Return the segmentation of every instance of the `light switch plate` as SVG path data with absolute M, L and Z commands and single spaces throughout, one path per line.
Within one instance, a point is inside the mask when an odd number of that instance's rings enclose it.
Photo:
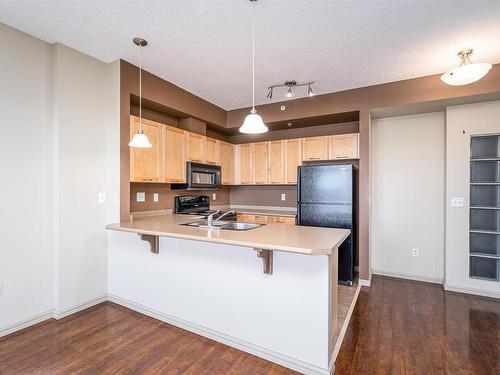
M 286 194 L 282 193 L 281 196 L 281 201 L 285 201 L 286 199 Z
M 462 197 L 451 197 L 451 206 L 454 207 L 464 207 L 464 198 Z
M 212 196 L 212 200 L 214 200 L 214 202 L 217 198 L 216 193 L 213 193 Z
M 112 203 L 114 204 L 118 204 L 119 202 L 119 198 L 118 193 L 112 193 Z
M 158 193 L 154 193 L 153 196 L 153 200 L 154 202 L 158 202 L 159 200 L 159 195 Z
M 136 202 L 145 202 L 145 192 L 137 192 L 136 195 Z
M 98 195 L 98 203 L 105 203 L 106 199 L 106 193 L 104 192 L 99 192 Z
M 0 281 L 0 297 L 2 297 L 2 284 Z

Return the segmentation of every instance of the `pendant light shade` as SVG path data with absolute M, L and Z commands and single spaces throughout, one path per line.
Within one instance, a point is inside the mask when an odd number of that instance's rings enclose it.
M 262 117 L 258 114 L 256 110 L 252 110 L 250 114 L 246 116 L 243 124 L 239 129 L 240 133 L 252 134 L 266 133 L 268 130 L 267 126 L 264 123 Z
M 471 63 L 469 59 L 474 50 L 470 49 L 459 52 L 458 55 L 462 60 L 461 65 L 445 73 L 441 76 L 441 80 L 447 84 L 456 86 L 461 85 L 466 85 L 477 81 L 484 77 L 491 69 L 492 65 L 488 63 Z
M 152 146 L 146 135 L 142 129 L 142 52 L 142 47 L 147 46 L 147 41 L 141 38 L 134 38 L 133 41 L 139 48 L 139 128 L 137 132 L 129 143 L 129 147 L 140 148 L 151 148 Z
M 239 129 L 240 133 L 253 134 L 258 134 L 267 132 L 268 130 L 267 126 L 265 125 L 261 116 L 257 112 L 255 108 L 255 18 L 253 13 L 252 15 L 252 109 L 249 115 L 247 115 L 243 123 Z M 249 0 L 253 2 L 256 2 L 256 0 Z M 270 94 L 272 98 L 272 91 Z
M 133 137 L 129 144 L 130 147 L 141 148 L 150 148 L 153 146 L 150 142 L 147 137 L 141 129 L 138 130 L 138 131 Z

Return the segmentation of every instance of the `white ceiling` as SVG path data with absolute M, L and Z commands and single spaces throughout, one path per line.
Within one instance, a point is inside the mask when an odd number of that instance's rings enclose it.
M 286 1 L 260 0 L 255 4 L 245 0 L 221 1 L 175 1 L 40 1 L 34 2 L 0 1 L 0 21 L 50 43 L 59 42 L 107 62 L 120 58 L 138 65 L 138 50 L 130 41 L 135 36 L 146 38 L 150 44 L 143 52 L 143 66 L 147 70 L 225 109 L 234 109 L 251 105 L 251 13 L 253 4 L 256 20 L 256 104 L 268 103 L 267 86 L 293 79 L 300 81 L 316 80 L 315 91 L 319 94 L 440 73 L 454 66 L 459 62 L 455 55 L 460 49 L 475 48 L 473 60 L 494 63 L 500 62 L 500 0 L 464 1 L 328 1 L 308 0 Z M 284 100 L 284 92 L 275 92 L 273 101 Z M 303 87 L 299 96 L 306 95 Z

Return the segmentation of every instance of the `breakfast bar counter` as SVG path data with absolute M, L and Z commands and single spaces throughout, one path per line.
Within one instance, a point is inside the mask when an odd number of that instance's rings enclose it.
M 337 328 L 338 300 L 338 248 L 349 234 L 349 230 L 276 224 L 269 224 L 248 230 L 211 229 L 182 225 L 191 222 L 201 220 L 200 216 L 167 214 L 161 216 L 141 217 L 130 221 L 107 225 L 108 232 L 109 300 L 174 325 L 285 366 L 305 374 L 331 374 L 334 362 Z

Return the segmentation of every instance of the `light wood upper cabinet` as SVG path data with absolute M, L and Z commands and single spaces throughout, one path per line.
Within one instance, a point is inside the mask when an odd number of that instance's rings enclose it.
M 285 141 L 285 182 L 288 184 L 293 184 L 297 183 L 297 169 L 302 163 L 302 148 L 301 150 L 302 143 L 301 139 L 291 139 Z
M 254 144 L 254 166 L 253 170 L 254 174 L 254 184 L 267 184 L 269 181 L 269 171 L 268 158 L 269 142 L 260 142 Z
M 171 183 L 182 183 L 186 182 L 186 136 L 184 130 L 168 126 L 164 126 L 163 135 L 163 155 L 164 181 Z
M 222 185 L 229 185 L 234 183 L 233 175 L 234 175 L 233 157 L 233 153 L 234 147 L 232 144 L 224 142 L 219 142 L 220 158 L 220 162 L 222 178 Z
M 215 165 L 219 165 L 219 144 L 220 142 L 214 139 L 206 137 L 205 142 L 205 163 Z
M 239 184 L 250 184 L 254 183 L 253 175 L 254 153 L 254 144 L 241 144 L 239 147 Z
M 199 134 L 188 132 L 186 132 L 187 136 L 187 160 L 200 163 L 203 163 L 205 159 L 205 137 Z
M 269 144 L 269 182 L 272 184 L 285 184 L 285 141 L 270 141 Z
M 338 159 L 355 159 L 359 157 L 358 146 L 358 134 L 344 134 L 340 135 L 329 136 L 329 159 L 333 160 Z
M 138 148 L 130 147 L 130 181 L 137 182 L 160 182 L 162 178 L 161 171 L 161 153 L 162 131 L 162 125 L 148 120 L 142 119 L 142 129 L 153 146 L 150 148 Z M 130 140 L 136 134 L 139 128 L 139 118 L 132 116 L 130 118 Z
M 328 136 L 321 136 L 315 137 L 303 138 L 302 145 L 302 161 L 324 160 L 328 160 L 328 149 L 329 143 Z

